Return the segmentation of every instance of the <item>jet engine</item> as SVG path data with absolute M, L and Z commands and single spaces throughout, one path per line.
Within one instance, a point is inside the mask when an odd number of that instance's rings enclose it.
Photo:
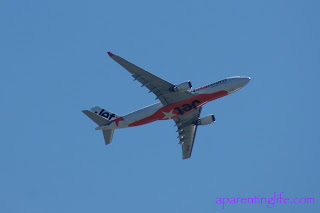
M 212 123 L 215 122 L 215 116 L 212 114 L 210 114 L 206 116 L 199 119 L 198 120 L 197 124 L 200 125 L 207 125 Z
M 182 83 L 178 85 L 176 85 L 174 86 L 169 89 L 171 92 L 177 92 L 177 91 L 181 92 L 186 91 L 192 88 L 192 85 L 190 81 L 187 81 Z

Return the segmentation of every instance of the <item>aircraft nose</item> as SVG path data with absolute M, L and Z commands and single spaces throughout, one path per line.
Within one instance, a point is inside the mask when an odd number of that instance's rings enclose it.
M 244 86 L 250 82 L 251 78 L 249 77 L 243 77 L 243 79 L 244 85 L 242 86 Z
M 230 83 L 231 87 L 230 92 L 234 92 L 245 86 L 247 84 L 248 84 L 251 78 L 250 77 L 242 76 L 235 76 L 237 77 L 232 77 Z
M 252 78 L 248 77 L 243 76 L 243 77 L 238 78 L 238 85 L 240 88 L 243 87 L 249 83 L 251 79 Z

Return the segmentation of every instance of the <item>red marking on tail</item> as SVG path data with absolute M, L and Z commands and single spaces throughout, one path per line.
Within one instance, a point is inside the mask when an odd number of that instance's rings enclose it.
M 115 122 L 117 126 L 119 126 L 119 122 L 124 120 L 123 117 L 118 117 L 111 122 Z
M 110 57 L 111 57 L 115 55 L 110 52 L 107 52 Z

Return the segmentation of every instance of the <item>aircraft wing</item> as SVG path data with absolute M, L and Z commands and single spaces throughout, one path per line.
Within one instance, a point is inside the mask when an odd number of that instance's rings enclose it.
M 154 93 L 164 106 L 165 106 L 172 103 L 178 102 L 184 100 L 193 96 L 194 95 L 190 92 L 186 91 L 182 92 L 171 92 L 170 93 L 169 88 L 173 87 L 174 85 L 152 74 L 122 58 L 119 56 L 115 55 L 108 51 L 108 55 L 114 60 L 131 73 L 134 79 L 134 80 L 138 80 L 142 85 L 148 88 L 150 94 L 150 92 Z
M 201 107 L 197 109 L 187 114 L 186 114 L 174 119 L 175 123 L 178 128 L 177 132 L 179 133 L 178 139 L 179 138 L 181 146 L 182 146 L 182 155 L 183 159 L 186 159 L 190 157 L 192 152 L 193 145 L 197 129 L 197 125 L 198 119 L 200 115 L 202 107 Z

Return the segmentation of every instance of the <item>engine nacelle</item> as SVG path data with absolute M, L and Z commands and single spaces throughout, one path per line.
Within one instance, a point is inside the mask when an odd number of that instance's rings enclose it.
M 212 123 L 215 122 L 215 116 L 213 114 L 209 114 L 211 115 L 208 115 L 202 118 L 198 119 L 198 123 L 196 124 L 201 125 L 207 125 Z
M 185 81 L 187 82 L 184 82 L 178 85 L 174 86 L 169 89 L 171 92 L 175 92 L 179 91 L 181 92 L 186 91 L 192 88 L 192 85 L 190 81 Z

